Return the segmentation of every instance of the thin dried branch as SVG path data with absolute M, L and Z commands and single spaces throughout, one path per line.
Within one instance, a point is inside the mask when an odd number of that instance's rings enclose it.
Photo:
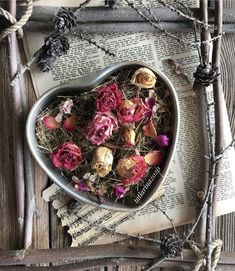
M 216 155 L 216 159 L 215 157 L 216 161 L 217 161 L 221 159 L 226 151 L 230 148 L 234 146 L 235 144 L 235 139 L 233 140 L 232 140 L 230 144 L 223 149 L 219 155 Z
M 186 18 L 188 20 L 198 24 L 204 26 L 211 28 L 213 28 L 213 25 L 206 24 L 206 23 L 200 20 L 199 20 L 191 15 L 191 16 L 188 15 L 184 13 L 180 10 L 173 6 L 167 3 L 165 2 L 167 1 L 161 0 L 157 0 L 157 2 L 168 8 L 173 12 L 184 18 Z
M 15 184 L 16 198 L 16 212 L 17 216 L 18 236 L 18 245 L 21 249 L 23 246 L 25 215 L 25 188 L 24 177 L 23 138 L 23 128 L 22 103 L 20 89 L 20 83 L 23 79 L 20 75 L 18 82 L 12 88 L 12 124 L 13 146 L 13 151 L 14 173 Z M 18 51 L 19 53 L 18 46 L 16 35 L 16 33 L 11 33 L 8 38 L 9 49 L 10 65 L 10 75 L 12 79 L 17 71 L 19 58 Z M 14 17 L 16 13 L 16 0 L 10 0 L 8 6 L 9 4 L 9 11 Z
M 75 33 L 71 33 L 76 36 L 80 36 L 81 39 L 85 40 L 90 44 L 94 45 L 95 46 L 106 54 L 113 57 L 117 56 L 114 54 L 116 53 L 111 52 L 103 47 L 103 46 L 100 45 L 95 41 L 88 37 L 84 34 L 82 33 L 79 35 Z

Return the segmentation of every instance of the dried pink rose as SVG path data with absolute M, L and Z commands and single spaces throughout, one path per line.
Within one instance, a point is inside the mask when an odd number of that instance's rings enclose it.
M 82 161 L 82 156 L 80 148 L 78 146 L 71 142 L 68 142 L 64 143 L 55 151 L 50 155 L 52 160 L 53 165 L 58 168 L 72 171 L 78 167 Z
M 167 148 L 169 146 L 170 140 L 168 136 L 166 135 L 158 135 L 156 138 L 156 142 L 159 146 L 163 148 Z
M 118 86 L 117 84 L 113 82 L 108 85 L 104 85 L 100 88 L 98 90 L 99 95 L 96 100 L 96 105 L 97 111 L 102 112 L 106 112 L 116 108 L 116 107 L 120 105 L 121 101 L 123 98 L 123 96 L 121 92 L 118 88 Z
M 146 111 L 146 108 L 144 104 L 143 103 L 142 99 L 138 98 L 135 98 L 131 100 L 122 100 L 122 101 L 118 109 L 117 116 L 118 114 L 118 119 L 121 124 L 128 124 L 136 122 L 142 119 L 143 118 Z
M 114 188 L 114 195 L 118 198 L 123 198 L 125 194 L 126 191 L 124 187 L 120 185 L 116 185 Z
M 117 119 L 113 113 L 109 111 L 104 113 L 98 112 L 96 114 L 90 122 L 87 127 L 85 134 L 86 139 L 90 140 L 93 144 L 99 145 L 103 143 L 109 139 L 112 135 L 113 131 L 116 131 L 118 128 L 118 124 Z
M 60 123 L 57 122 L 54 116 L 48 115 L 49 116 L 44 116 L 42 120 L 43 122 L 43 124 L 45 128 L 50 130 L 54 130 L 58 128 L 60 128 Z
M 116 170 L 120 177 L 122 177 L 122 182 L 125 186 L 126 185 L 137 183 L 140 181 L 145 174 L 147 169 L 147 165 L 143 157 L 139 155 L 131 155 L 131 156 L 119 160 L 117 166 Z

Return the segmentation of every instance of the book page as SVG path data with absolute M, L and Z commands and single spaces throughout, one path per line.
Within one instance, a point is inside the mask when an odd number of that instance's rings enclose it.
M 90 38 L 117 55 L 115 57 L 111 57 L 87 42 L 75 36 L 70 37 L 70 49 L 67 55 L 58 58 L 53 69 L 50 73 L 43 73 L 34 65 L 31 70 L 34 86 L 38 97 L 52 87 L 100 70 L 112 63 L 129 60 L 140 60 L 161 70 L 169 77 L 176 89 L 178 95 L 180 107 L 180 132 L 176 150 L 168 174 L 164 180 L 162 190 L 158 191 L 156 198 L 140 211 L 128 213 L 113 212 L 91 206 L 69 198 L 59 187 L 54 184 L 44 191 L 43 198 L 48 201 L 52 201 L 63 226 L 67 225 L 73 241 L 71 246 L 95 244 L 99 244 L 116 241 L 124 236 L 109 234 L 107 229 L 134 234 L 142 234 L 154 232 L 172 227 L 170 222 L 160 210 L 164 210 L 173 221 L 175 226 L 192 222 L 195 217 L 198 202 L 196 194 L 200 189 L 200 136 L 199 114 L 195 95 L 192 89 L 193 75 L 199 62 L 197 51 L 193 46 L 181 45 L 175 40 L 168 37 L 163 33 L 124 33 L 117 34 L 88 35 Z M 223 166 L 219 184 L 219 189 L 217 215 L 220 215 L 235 211 L 235 174 L 234 170 L 235 158 L 234 148 L 229 148 L 223 158 Z M 43 43 L 43 38 L 47 33 L 37 33 L 27 32 L 25 36 L 25 49 L 28 56 L 32 55 Z M 225 148 L 231 141 L 231 135 L 226 108 L 224 103 L 224 113 L 225 135 L 224 144 Z M 168 59 L 174 60 L 181 68 L 185 76 L 174 74 Z M 177 36 L 193 42 L 194 38 L 194 33 L 178 33 Z

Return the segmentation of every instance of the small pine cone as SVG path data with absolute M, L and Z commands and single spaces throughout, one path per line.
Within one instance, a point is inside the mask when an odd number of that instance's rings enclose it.
M 162 254 L 168 258 L 174 258 L 178 257 L 181 253 L 183 248 L 183 242 L 178 235 L 174 234 L 170 234 L 166 236 L 161 240 L 161 245 L 160 247 Z
M 36 52 L 34 56 L 36 57 L 36 62 L 40 69 L 44 72 L 48 72 L 52 67 L 52 65 L 56 58 L 65 54 L 66 54 L 69 48 L 69 43 L 66 37 L 62 35 L 61 35 L 56 34 L 49 36 L 45 39 L 44 44 L 41 49 L 37 52 Z
M 119 1 L 116 0 L 105 0 L 105 5 L 107 5 L 111 8 L 117 8 L 118 6 L 117 2 Z
M 55 29 L 60 32 L 69 32 L 73 29 L 72 28 L 76 27 L 77 23 L 77 19 L 75 15 L 71 9 L 62 7 L 58 12 L 55 17 L 54 20 L 55 25 Z
M 42 72 L 48 72 L 52 69 L 53 63 L 55 60 L 55 58 L 53 57 L 49 57 L 45 58 L 37 59 L 36 62 L 38 66 Z
M 200 85 L 207 87 L 211 84 L 215 82 L 216 78 L 219 76 L 219 72 L 217 67 L 214 67 L 210 64 L 212 63 L 205 64 L 207 63 L 203 63 L 198 66 L 196 72 L 193 74 L 195 79 L 195 82 Z
M 44 44 L 43 49 L 47 55 L 56 57 L 59 56 L 66 54 L 69 49 L 69 44 L 68 40 L 65 36 L 57 34 L 53 34 L 55 35 L 48 36 L 45 40 Z

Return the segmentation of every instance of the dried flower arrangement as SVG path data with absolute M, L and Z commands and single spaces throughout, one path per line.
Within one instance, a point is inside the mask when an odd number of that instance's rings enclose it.
M 156 166 L 160 168 L 164 166 L 171 140 L 171 100 L 170 93 L 162 81 L 149 69 L 144 66 L 136 70 L 132 68 L 121 70 L 105 80 L 105 82 L 88 92 L 75 96 L 59 97 L 38 116 L 36 132 L 40 149 L 48 154 L 54 167 L 58 168 L 61 172 L 76 189 L 87 193 L 99 202 L 104 202 L 105 198 L 116 200 L 132 200 L 151 175 Z

